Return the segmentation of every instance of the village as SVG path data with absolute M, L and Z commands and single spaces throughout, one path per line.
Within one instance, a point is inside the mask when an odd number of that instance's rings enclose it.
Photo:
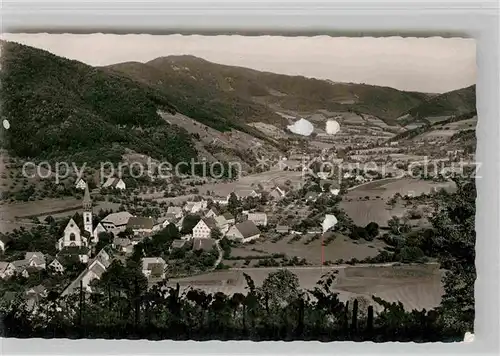
M 334 154 L 326 155 L 317 160 L 304 160 L 304 153 L 294 153 L 287 159 L 277 159 L 259 174 L 244 176 L 238 184 L 199 185 L 197 195 L 188 195 L 186 199 L 159 205 L 155 203 L 155 216 L 143 214 L 146 210 L 134 209 L 130 213 L 124 206 L 103 216 L 97 216 L 88 184 L 82 177 L 75 182 L 75 190 L 83 192 L 80 211 L 73 217 L 46 218 L 40 225 L 55 225 L 65 223 L 56 244 L 56 252 L 53 256 L 45 251 L 15 251 L 24 254 L 21 259 L 3 258 L 0 262 L 0 277 L 5 281 L 22 277 L 30 281 L 29 286 L 21 295 L 33 305 L 50 293 L 43 280 L 45 275 L 73 276 L 71 280 L 59 277 L 65 284 L 52 285 L 52 291 L 62 296 L 81 292 L 92 293 L 95 284 L 115 260 L 124 262 L 134 254 L 140 254 L 141 273 L 148 279 L 149 286 L 171 279 L 185 278 L 220 270 L 236 268 L 314 266 L 338 265 L 351 260 L 360 261 L 374 257 L 384 248 L 384 243 L 372 240 L 379 235 L 378 228 L 386 226 L 393 213 L 387 211 L 386 201 L 398 196 L 408 199 L 437 190 L 429 181 L 422 190 L 415 192 L 407 181 L 403 186 L 403 190 L 395 191 L 385 197 L 373 196 L 370 202 L 352 195 L 370 184 L 399 181 L 405 177 L 388 178 L 370 171 L 352 167 L 353 159 L 347 165 Z M 119 177 L 106 179 L 99 190 L 111 197 L 122 197 L 127 188 L 124 180 Z M 387 212 L 381 218 L 356 218 L 356 212 L 351 214 L 350 204 L 372 205 L 377 200 L 382 202 L 370 210 Z M 0 249 L 7 258 L 11 247 L 8 234 L 0 234 Z M 334 217 L 334 222 L 325 229 L 322 222 L 327 214 Z M 19 293 L 7 291 L 4 296 L 5 301 L 18 297 Z M 353 240 L 358 233 L 368 242 L 364 246 Z M 334 164 L 326 172 L 321 162 L 331 159 Z M 77 261 L 80 268 L 67 275 L 68 268 Z M 290 247 L 302 240 L 302 248 Z M 254 177 L 275 177 L 265 180 Z M 256 183 L 245 184 L 252 178 Z M 33 278 L 38 278 L 40 283 L 34 283 Z M 148 199 L 141 204 L 148 206 Z M 450 154 L 449 163 L 455 157 Z M 164 242 L 158 243 L 161 235 Z M 95 188 L 93 194 L 100 193 Z

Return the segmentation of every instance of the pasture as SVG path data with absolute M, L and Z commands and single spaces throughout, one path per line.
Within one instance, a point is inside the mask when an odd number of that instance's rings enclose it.
M 335 270 L 339 271 L 337 277 L 332 287 L 332 291 L 339 294 L 339 300 L 346 301 L 354 297 L 368 299 L 377 312 L 383 309 L 371 299 L 372 294 L 391 302 L 401 301 L 407 310 L 418 309 L 430 309 L 439 305 L 443 292 L 441 281 L 442 271 L 439 270 L 437 265 L 394 266 L 374 266 L 360 265 L 350 267 L 288 267 L 299 279 L 300 287 L 304 290 L 311 290 L 325 273 Z M 234 269 L 178 279 L 172 279 L 168 281 L 168 286 L 174 286 L 178 282 L 183 292 L 189 288 L 200 289 L 210 293 L 222 292 L 231 295 L 235 293 L 247 293 L 247 285 L 243 273 L 248 274 L 254 281 L 257 286 L 261 286 L 265 278 L 279 268 L 247 268 L 245 269 Z

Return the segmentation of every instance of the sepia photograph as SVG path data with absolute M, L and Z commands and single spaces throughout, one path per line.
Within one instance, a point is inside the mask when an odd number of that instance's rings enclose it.
M 474 334 L 475 303 L 476 181 L 481 179 L 481 162 L 476 161 L 476 41 L 470 38 L 199 35 L 156 35 L 5 33 L 1 35 L 0 112 L 0 337 L 10 338 L 293 341 L 460 342 Z

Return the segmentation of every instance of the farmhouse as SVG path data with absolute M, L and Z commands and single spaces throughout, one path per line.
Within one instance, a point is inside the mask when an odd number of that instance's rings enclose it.
M 26 252 L 25 256 L 25 260 L 29 261 L 29 265 L 30 267 L 34 267 L 38 269 L 45 269 L 46 267 L 46 262 L 44 254 L 41 252 Z
M 261 194 L 252 189 L 242 189 L 234 191 L 234 193 L 238 199 L 254 198 L 262 196 L 261 195 Z M 231 195 L 230 193 L 227 197 L 227 200 L 228 202 Z
M 115 237 L 113 240 L 112 245 L 113 248 L 124 253 L 129 253 L 133 252 L 133 248 L 132 241 L 128 238 Z
M 102 275 L 109 266 L 110 265 L 109 256 L 105 253 L 101 254 L 102 250 L 89 264 L 87 268 L 73 281 L 65 288 L 61 295 L 64 296 L 71 294 L 76 293 L 80 291 L 80 286 L 87 292 L 92 292 L 92 290 L 89 283 L 96 279 L 100 279 Z
M 253 213 L 248 213 L 247 216 L 247 220 L 249 220 L 253 222 L 256 226 L 267 226 L 267 214 L 265 213 L 259 212 L 255 212 Z
M 184 205 L 184 209 L 186 212 L 194 214 L 206 209 L 207 205 L 207 201 L 205 200 L 201 200 L 203 201 L 193 202 L 187 202 L 185 206 Z
M 285 186 L 276 186 L 270 191 L 269 195 L 272 199 L 277 200 L 284 198 L 288 193 L 290 190 L 291 189 Z
M 0 278 L 2 279 L 6 279 L 11 277 L 15 272 L 15 268 L 13 264 L 9 262 L 0 261 Z
M 187 240 L 179 239 L 177 239 L 173 241 L 169 249 L 170 252 L 175 249 L 179 249 L 183 247 L 187 242 Z
M 207 251 L 211 251 L 215 245 L 215 240 L 211 238 L 203 239 L 205 238 L 201 239 L 194 239 L 193 241 L 193 245 L 192 249 L 195 251 L 200 250 Z
M 111 232 L 115 235 L 125 230 L 127 226 L 128 221 L 133 215 L 128 212 L 124 211 L 122 212 L 112 213 L 105 217 L 101 222 L 101 223 L 107 231 Z
M 160 257 L 147 257 L 142 259 L 142 272 L 147 278 L 152 277 L 164 279 L 165 275 L 166 263 L 164 259 Z
M 49 263 L 48 267 L 54 271 L 58 273 L 63 273 L 64 271 L 64 267 L 61 263 L 57 258 L 55 258 Z
M 202 218 L 193 229 L 193 238 L 210 238 L 212 230 L 216 228 L 217 226 L 216 221 L 212 218 Z
M 152 232 L 154 224 L 154 222 L 151 218 L 143 217 L 130 217 L 130 218 L 127 223 L 127 228 L 132 230 L 134 234 L 134 235 L 143 234 L 148 234 Z
M 226 220 L 227 224 L 234 224 L 235 222 L 235 218 L 231 213 L 227 212 L 223 214 L 224 219 Z
M 183 211 L 181 207 L 173 206 L 169 206 L 167 210 L 167 216 L 169 215 L 173 215 L 174 217 L 179 219 L 184 215 Z
M 76 183 L 75 186 L 76 189 L 84 190 L 87 186 L 87 184 L 83 179 L 79 178 Z
M 97 244 L 99 240 L 99 234 L 107 231 L 105 227 L 103 226 L 101 222 L 99 222 L 93 231 L 92 235 L 93 239 L 93 243 L 95 243 Z
M 102 188 L 110 188 L 122 190 L 126 189 L 126 185 L 122 179 L 120 178 L 111 177 L 106 180 L 107 181 L 103 183 Z
M 214 218 L 219 215 L 218 211 L 216 211 L 218 210 L 212 207 L 205 215 L 205 217 L 210 218 Z
M 256 239 L 260 237 L 260 231 L 254 223 L 250 220 L 246 220 L 246 221 L 239 223 L 235 225 L 230 228 L 226 235 L 229 239 L 236 240 L 240 240 L 243 242 L 248 242 Z

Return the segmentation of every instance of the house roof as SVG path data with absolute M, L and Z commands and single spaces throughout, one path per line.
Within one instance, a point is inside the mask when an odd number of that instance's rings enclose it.
M 290 227 L 285 225 L 277 225 L 276 228 L 276 230 L 288 230 L 286 231 L 290 230 Z
M 10 264 L 9 262 L 1 261 L 0 262 L 0 273 L 5 271 L 9 265 Z
M 16 269 L 19 269 L 27 267 L 29 264 L 29 260 L 15 260 L 17 261 L 13 261 L 12 264 Z
M 231 213 L 227 212 L 223 214 L 224 218 L 227 220 L 233 220 L 234 218 L 234 217 Z
M 267 214 L 262 212 L 255 212 L 251 213 L 248 213 L 247 215 L 249 220 L 250 218 L 257 219 L 265 219 L 267 218 Z
M 255 195 L 256 191 L 253 189 L 240 189 L 233 192 L 235 193 L 237 197 L 242 198 L 251 197 L 249 196 Z
M 113 244 L 116 246 L 120 246 L 124 247 L 129 245 L 131 244 L 131 240 L 128 238 L 115 237 L 113 240 Z
M 159 276 L 163 274 L 164 273 L 165 265 L 161 263 L 152 263 L 148 265 L 148 270 L 150 270 L 152 276 Z
M 260 234 L 260 231 L 254 223 L 250 220 L 246 220 L 246 221 L 239 223 L 235 225 L 236 229 L 240 232 L 244 239 L 245 238 L 250 237 L 255 235 Z
M 177 248 L 181 248 L 186 244 L 186 240 L 178 239 L 172 242 L 171 246 L 173 249 Z
M 111 213 L 102 220 L 101 223 L 109 223 L 113 224 L 117 226 L 125 225 L 133 215 L 130 213 L 126 211 L 122 211 L 122 212 Z
M 152 268 L 154 264 L 160 263 L 164 265 L 166 264 L 165 260 L 163 258 L 159 257 L 146 257 L 142 259 L 142 269 L 145 270 L 150 270 L 150 266 Z
M 193 241 L 193 250 L 199 250 L 208 251 L 212 250 L 214 245 L 215 245 L 215 240 L 211 238 L 195 238 Z
M 211 229 L 213 229 L 217 227 L 217 224 L 214 218 L 202 218 L 201 220 Z
M 154 223 L 153 219 L 146 217 L 130 217 L 130 218 L 127 223 L 127 228 L 136 229 L 152 229 L 154 225 Z
M 27 294 L 31 293 L 40 294 L 44 294 L 47 290 L 44 286 L 40 284 L 27 290 L 26 293 Z
M 108 178 L 106 182 L 103 185 L 103 187 L 111 187 L 115 188 L 120 181 L 122 181 L 121 178 L 111 177 L 112 178 Z
M 97 259 L 93 261 L 89 268 L 89 271 L 92 271 L 99 279 L 105 271 L 106 270 L 106 266 L 99 260 L 98 261 Z
M 209 211 L 209 212 L 213 212 L 215 215 L 219 215 L 219 213 L 216 208 L 212 207 Z
M 182 214 L 182 208 L 177 206 L 169 206 L 167 210 L 167 214 L 172 214 L 176 215 L 178 214 Z
M 87 255 L 89 251 L 89 248 L 85 246 L 67 246 L 69 247 L 64 247 L 58 254 L 57 256 L 63 255 Z
M 39 261 L 44 261 L 40 263 L 46 262 L 45 261 L 45 257 L 43 253 L 38 251 L 36 252 L 26 252 L 25 254 L 25 258 L 26 260 L 30 260 L 34 258 L 35 258 Z

